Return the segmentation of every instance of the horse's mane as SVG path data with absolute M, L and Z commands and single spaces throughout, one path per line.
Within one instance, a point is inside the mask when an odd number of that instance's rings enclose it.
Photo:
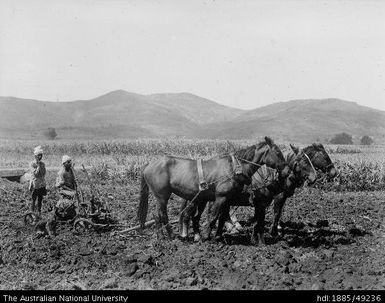
M 294 157 L 295 158 L 297 155 L 292 151 L 287 151 L 289 152 L 285 153 L 284 157 L 287 163 L 290 163 Z
M 286 153 L 285 156 L 285 160 L 289 163 L 291 163 L 294 159 L 298 161 L 305 160 L 305 162 L 310 162 L 311 164 L 311 159 L 310 161 L 311 156 L 305 149 L 301 149 L 297 154 L 293 151 L 292 150 Z M 305 155 L 305 152 L 307 156 L 308 155 L 309 158 L 308 159 Z M 314 155 L 314 152 L 313 153 Z
M 237 151 L 234 154 L 234 156 L 240 159 L 244 159 L 250 161 L 254 158 L 255 153 L 256 149 L 259 149 L 267 145 L 267 143 L 265 142 L 261 142 L 259 143 Z
M 324 146 L 316 144 L 313 144 L 308 146 L 304 148 L 303 147 L 303 151 L 311 158 L 316 154 L 314 153 L 321 151 L 321 152 L 325 152 Z

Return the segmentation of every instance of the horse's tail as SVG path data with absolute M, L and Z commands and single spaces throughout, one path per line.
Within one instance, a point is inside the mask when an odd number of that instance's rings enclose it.
M 143 227 L 144 229 L 147 216 L 148 208 L 149 188 L 149 187 L 144 177 L 144 170 L 147 166 L 149 164 L 145 164 L 142 169 L 141 172 L 141 182 L 140 186 L 139 205 L 137 214 L 137 218 L 142 229 Z

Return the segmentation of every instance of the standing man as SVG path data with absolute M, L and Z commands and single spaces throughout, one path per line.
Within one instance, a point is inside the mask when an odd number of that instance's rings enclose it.
M 32 200 L 31 211 L 35 213 L 36 209 L 35 204 L 37 199 L 37 210 L 40 216 L 41 214 L 41 210 L 43 197 L 47 194 L 46 188 L 46 184 L 45 180 L 46 170 L 44 162 L 41 161 L 43 156 L 43 151 L 40 145 L 34 148 L 34 152 L 35 160 L 30 163 L 30 167 L 31 177 L 29 185 L 29 189 L 32 194 Z

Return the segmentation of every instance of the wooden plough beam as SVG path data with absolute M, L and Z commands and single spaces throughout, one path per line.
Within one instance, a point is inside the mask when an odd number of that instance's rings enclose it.
M 119 234 L 124 233 L 130 232 L 142 229 L 140 225 L 136 225 L 136 226 L 123 230 L 119 231 L 115 231 L 114 234 L 117 233 Z M 145 223 L 144 226 L 147 227 L 151 226 L 155 224 L 155 220 L 150 220 Z M 179 219 L 177 219 L 170 221 L 169 224 L 174 224 L 179 222 Z

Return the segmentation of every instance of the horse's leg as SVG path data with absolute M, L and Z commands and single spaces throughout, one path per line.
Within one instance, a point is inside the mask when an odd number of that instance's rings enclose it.
M 224 223 L 225 230 L 228 232 L 231 232 L 233 230 L 234 226 L 237 221 L 230 217 L 230 205 L 227 210 L 223 213 Z
M 191 202 L 191 201 L 184 200 L 181 205 L 180 218 L 179 222 L 180 222 L 181 237 L 182 239 L 186 239 L 188 237 L 188 233 L 190 221 L 194 216 L 198 209 L 199 201 L 197 200 Z
M 207 238 L 210 239 L 212 229 L 214 228 L 217 221 L 220 218 L 216 232 L 216 236 L 214 237 L 219 240 L 222 236 L 222 231 L 226 214 L 223 214 L 224 211 L 226 211 L 226 205 L 227 201 L 226 197 L 223 197 L 217 196 L 215 201 L 212 206 L 212 212 L 210 222 L 207 229 Z
M 263 194 L 261 191 L 261 189 L 258 189 L 253 191 L 252 197 L 249 198 L 253 201 L 250 204 L 254 206 L 254 214 L 253 217 L 248 218 L 247 222 L 251 225 L 255 223 L 257 220 L 257 215 L 258 217 L 257 211 L 258 213 L 258 208 L 255 207 L 255 205 L 259 205 L 257 204 L 262 202 L 261 201 L 263 198 Z
M 163 232 L 161 220 L 160 220 L 159 216 L 155 216 L 154 218 L 155 222 L 155 228 L 158 241 L 159 240 L 163 240 L 165 237 Z
M 222 207 L 219 214 L 218 223 L 215 239 L 218 241 L 222 240 L 223 236 L 222 235 L 224 225 L 228 217 L 230 217 L 229 215 L 230 209 L 230 205 L 227 200 Z M 230 220 L 231 222 L 231 219 Z
M 214 218 L 214 214 L 213 216 L 216 207 L 216 203 L 211 201 L 209 204 L 207 212 L 207 223 L 206 234 L 206 238 L 208 241 L 211 237 L 211 234 L 212 230 L 215 226 L 217 218 L 218 217 Z
M 208 208 L 207 206 L 207 227 L 210 223 L 210 221 L 212 213 L 213 206 L 214 202 L 213 201 L 209 201 L 207 204 Z
M 197 211 L 193 216 L 193 220 L 192 218 L 193 223 L 194 241 L 198 242 L 199 241 L 201 240 L 200 231 L 200 225 L 199 225 L 201 217 L 207 203 L 208 202 L 201 202 L 198 204 Z
M 283 193 L 274 198 L 274 218 L 273 225 L 272 225 L 270 233 L 273 238 L 277 237 L 278 235 L 278 228 L 279 220 L 280 220 L 284 204 L 287 198 Z
M 254 213 L 253 217 L 252 217 L 247 221 L 251 224 L 254 224 L 257 220 L 257 208 L 254 207 Z
M 187 206 L 189 201 L 183 199 L 180 210 L 179 224 L 180 228 L 179 227 L 180 236 L 183 240 L 184 239 L 188 237 L 188 227 L 190 219 L 188 215 L 187 214 Z
M 169 224 L 167 211 L 167 207 L 168 201 L 172 193 L 168 192 L 162 195 L 158 194 L 156 195 L 154 194 L 157 200 L 157 207 L 159 222 L 159 223 L 162 228 L 162 225 L 166 227 L 166 230 L 170 239 L 174 237 L 173 236 L 172 228 Z
M 232 230 L 234 222 L 230 216 L 230 206 L 226 212 L 225 210 L 224 217 L 224 221 L 225 219 L 224 225 L 225 229 L 229 232 Z M 213 205 L 215 203 L 211 202 L 209 203 L 208 214 L 208 224 L 210 224 L 210 217 L 212 213 Z
M 266 209 L 266 205 L 263 203 L 259 203 L 255 205 L 255 211 L 257 222 L 254 224 L 252 233 L 251 242 L 255 245 L 259 244 L 257 243 L 265 244 L 264 237 L 264 225 Z

